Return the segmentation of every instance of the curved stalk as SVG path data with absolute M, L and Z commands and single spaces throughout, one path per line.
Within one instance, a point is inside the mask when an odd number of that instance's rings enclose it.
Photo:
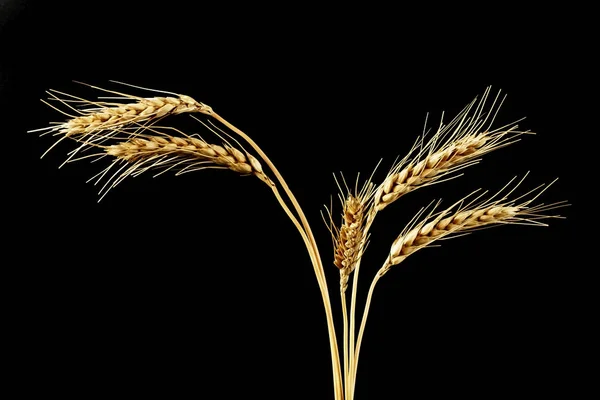
M 383 267 L 377 274 L 374 278 L 370 286 L 367 298 L 357 339 L 352 368 L 353 374 L 352 380 L 349 384 L 349 395 L 348 399 L 353 399 L 354 395 L 356 379 L 356 375 L 360 350 L 365 328 L 368 315 L 372 299 L 373 292 L 378 281 L 382 276 Z
M 354 272 L 351 296 L 350 317 L 349 348 L 350 367 L 348 368 L 349 379 L 346 384 L 347 387 L 352 387 L 352 390 L 349 390 L 347 400 L 352 400 L 354 395 L 354 387 L 356 379 L 356 373 L 355 366 L 357 363 L 355 360 L 355 333 L 356 329 L 355 325 L 356 313 L 356 301 L 358 285 L 358 274 L 359 274 L 363 251 L 361 250 L 353 274 Z M 375 209 L 368 217 L 367 222 L 365 225 L 364 235 L 367 235 L 377 212 Z
M 348 389 L 349 387 L 349 357 L 348 350 L 349 346 L 348 339 L 348 317 L 346 297 L 345 291 L 340 290 L 341 299 L 341 303 L 343 318 L 343 356 L 344 378 L 344 391 L 345 399 L 349 399 Z
M 325 309 L 329 335 L 332 360 L 332 366 L 334 378 L 334 388 L 335 398 L 343 400 L 343 387 L 339 353 L 335 330 L 331 305 L 323 265 L 314 236 L 303 211 L 298 202 L 280 173 L 272 162 L 262 150 L 250 137 L 219 115 L 213 111 L 210 116 L 219 121 L 245 140 L 259 155 L 272 171 L 286 193 L 299 217 L 307 237 L 314 256 L 312 259 L 315 272 L 321 292 Z
M 281 196 L 279 191 L 276 186 L 269 185 L 279 203 L 285 212 L 299 232 L 308 250 L 311 261 L 314 266 L 314 260 L 315 256 L 307 236 L 302 227 L 297 219 L 293 214 Z

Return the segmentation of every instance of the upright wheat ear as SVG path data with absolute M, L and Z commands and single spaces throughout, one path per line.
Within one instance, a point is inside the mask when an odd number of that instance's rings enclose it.
M 489 206 L 459 211 L 445 218 L 439 218 L 448 214 L 448 209 L 437 218 L 427 223 L 420 225 L 397 238 L 392 245 L 388 260 L 386 264 L 386 271 L 392 266 L 399 264 L 411 254 L 420 249 L 450 234 L 462 231 L 473 229 L 487 225 L 500 223 L 516 219 L 522 210 L 522 207 L 514 206 L 491 205 Z
M 438 130 L 426 144 L 423 143 L 424 137 L 417 141 L 407 156 L 393 167 L 384 181 L 377 190 L 374 201 L 376 210 L 381 210 L 405 194 L 416 189 L 436 182 L 450 174 L 478 162 L 480 157 L 487 153 L 513 143 L 519 135 L 530 132 L 518 131 L 516 123 L 493 129 L 491 127 L 502 103 L 498 101 L 499 94 L 492 103 L 489 110 L 485 110 L 490 88 L 488 88 L 479 102 L 475 99 L 466 107 L 447 125 L 441 124 Z
M 353 192 L 349 189 L 343 176 L 341 176 L 344 187 L 344 190 L 336 176 L 336 181 L 340 190 L 339 199 L 343 207 L 342 214 L 342 222 L 339 228 L 334 225 L 332 216 L 330 210 L 326 208 L 329 215 L 329 229 L 332 235 L 334 250 L 334 264 L 340 271 L 340 283 L 342 292 L 346 291 L 349 275 L 353 272 L 366 245 L 367 236 L 366 231 L 366 221 L 372 210 L 374 186 L 369 179 L 358 191 L 358 176 L 356 186 Z
M 416 251 L 434 242 L 447 236 L 474 230 L 494 224 L 521 224 L 546 226 L 538 220 L 558 217 L 545 214 L 547 211 L 566 206 L 566 202 L 560 202 L 547 205 L 542 204 L 534 206 L 529 205 L 535 200 L 551 185 L 541 185 L 515 200 L 508 200 L 508 196 L 512 194 L 523 181 L 525 177 L 504 195 L 503 192 L 514 182 L 514 178 L 489 200 L 473 204 L 486 193 L 480 195 L 468 204 L 464 205 L 466 199 L 473 196 L 475 192 L 440 213 L 433 215 L 406 227 L 397 239 L 393 243 L 388 258 L 380 272 L 383 275 L 389 268 L 402 262 L 410 255 Z M 534 192 L 538 192 L 532 199 L 525 201 L 518 201 L 524 197 Z M 419 213 L 413 220 L 414 221 L 423 213 Z
M 487 141 L 487 131 L 481 134 L 463 138 L 455 142 L 450 143 L 443 148 L 429 155 L 420 161 L 414 163 L 410 163 L 397 172 L 390 174 L 383 183 L 378 190 L 375 197 L 376 206 L 377 210 L 381 210 L 405 194 L 449 171 L 454 167 L 464 164 L 482 153 L 480 151 Z
M 343 217 L 343 222 L 339 230 L 335 248 L 334 265 L 340 269 L 341 285 L 341 289 L 344 293 L 346 290 L 349 276 L 354 269 L 361 249 L 364 244 L 365 239 L 364 230 L 364 222 L 366 207 L 359 199 L 350 194 L 344 204 Z

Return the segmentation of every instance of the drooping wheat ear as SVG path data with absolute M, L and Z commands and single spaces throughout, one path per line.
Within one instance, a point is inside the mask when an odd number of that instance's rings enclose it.
M 200 113 L 209 115 L 213 113 L 211 107 L 194 99 L 190 96 L 138 87 L 134 87 L 155 92 L 168 94 L 167 96 L 147 97 L 141 97 L 84 84 L 98 90 L 118 96 L 108 98 L 119 101 L 108 102 L 100 100 L 96 101 L 86 99 L 51 89 L 47 92 L 50 96 L 48 100 L 58 102 L 64 107 L 68 108 L 70 112 L 62 111 L 48 102 L 43 102 L 70 118 L 66 122 L 56 123 L 49 127 L 36 130 L 68 137 L 90 135 L 94 135 L 104 131 L 115 131 L 134 124 L 145 124 L 159 119 L 166 116 L 187 113 Z
M 442 177 L 477 163 L 480 157 L 489 152 L 508 145 L 517 141 L 516 137 L 527 132 L 517 131 L 518 125 L 514 123 L 494 129 L 491 128 L 497 114 L 503 102 L 498 100 L 500 93 L 495 98 L 488 110 L 486 104 L 489 96 L 490 88 L 488 88 L 479 102 L 475 99 L 468 105 L 447 125 L 441 123 L 439 129 L 425 145 L 424 140 L 425 135 L 417 140 L 407 156 L 394 166 L 376 192 L 374 201 L 376 211 L 381 210 L 405 194 L 420 187 L 439 182 Z
M 408 227 L 393 243 L 387 260 L 380 272 L 381 275 L 385 274 L 391 267 L 400 263 L 416 251 L 450 235 L 460 234 L 496 224 L 520 224 L 544 226 L 546 225 L 537 221 L 541 219 L 558 217 L 544 214 L 546 211 L 567 205 L 563 202 L 555 203 L 548 205 L 539 205 L 531 207 L 530 205 L 549 185 L 542 190 L 531 200 L 519 202 L 525 195 L 515 200 L 510 201 L 506 198 L 519 186 L 523 179 L 510 192 L 498 199 L 499 195 L 512 183 L 514 179 L 492 198 L 478 204 L 474 204 L 477 199 L 481 198 L 483 194 L 478 197 L 467 205 L 463 205 L 465 199 L 434 216 L 430 215 L 422 221 Z M 536 191 L 545 186 L 542 185 L 526 194 Z
M 236 148 L 226 145 L 222 146 L 213 144 L 209 144 L 197 138 L 169 137 L 150 136 L 146 138 L 134 138 L 128 141 L 109 146 L 105 149 L 108 154 L 130 162 L 135 162 L 146 159 L 150 156 L 159 155 L 172 155 L 209 160 L 218 165 L 223 166 L 241 174 L 253 174 L 259 177 L 267 183 L 271 183 L 269 179 L 265 176 L 261 165 L 256 158 L 249 154 L 245 154 Z
M 129 124 L 145 122 L 166 116 L 184 113 L 192 113 L 196 112 L 210 115 L 212 109 L 208 106 L 199 102 L 188 96 L 182 95 L 178 97 L 165 97 L 139 98 L 137 102 L 133 103 L 124 104 L 114 107 L 105 107 L 98 109 L 94 109 L 82 110 L 84 115 L 73 118 L 64 123 L 58 128 L 58 132 L 67 136 L 83 134 L 88 134 L 100 131 L 115 129 Z
M 229 145 L 222 146 L 208 143 L 196 137 L 150 136 L 138 137 L 105 147 L 106 154 L 116 157 L 115 164 L 120 160 L 126 161 L 128 166 L 114 181 L 112 187 L 129 175 L 138 175 L 150 169 L 163 168 L 167 170 L 176 170 L 178 175 L 184 173 L 212 167 L 220 167 L 229 169 L 241 174 L 250 174 L 254 175 L 270 186 L 275 185 L 265 174 L 260 163 L 256 158 Z

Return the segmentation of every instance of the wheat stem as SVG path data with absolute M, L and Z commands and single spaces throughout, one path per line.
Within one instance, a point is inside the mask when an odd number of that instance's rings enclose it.
M 361 253 L 359 255 L 353 275 L 353 280 L 351 296 L 350 317 L 349 349 L 350 365 L 349 371 L 351 388 L 349 394 L 348 400 L 352 400 L 354 396 L 354 389 L 356 378 L 355 366 L 357 363 L 355 360 L 355 339 L 356 325 L 355 321 L 356 317 L 356 307 L 357 295 L 358 281 L 363 249 L 361 249 Z M 364 234 L 367 236 L 377 211 L 374 207 L 369 214 L 365 225 Z
M 344 393 L 345 399 L 348 399 L 349 371 L 349 356 L 348 351 L 349 347 L 348 338 L 348 314 L 346 298 L 346 294 L 344 290 L 340 290 L 341 304 L 343 320 L 343 356 L 344 378 Z M 340 271 L 341 275 L 344 272 Z
M 298 220 L 291 211 L 282 197 L 279 191 L 275 185 L 269 185 L 273 192 L 277 200 L 300 234 L 307 248 L 312 263 L 315 256 L 307 236 Z
M 256 151 L 273 172 L 275 176 L 284 189 L 294 208 L 299 216 L 303 227 L 307 235 L 314 254 L 313 265 L 320 289 L 325 309 L 329 335 L 333 374 L 335 398 L 341 400 L 344 398 L 341 366 L 337 341 L 333 319 L 333 314 L 322 262 L 314 236 L 304 213 L 298 202 L 280 173 L 272 162 L 260 147 L 246 134 L 213 111 L 211 116 L 240 136 Z
M 375 287 L 382 275 L 378 273 L 374 278 L 370 286 L 366 301 L 360 326 L 356 344 L 356 348 L 353 354 L 353 366 L 352 370 L 353 375 L 352 377 L 349 400 L 355 399 L 354 398 L 356 382 L 356 375 L 360 350 L 368 315 L 369 315 L 369 312 Z

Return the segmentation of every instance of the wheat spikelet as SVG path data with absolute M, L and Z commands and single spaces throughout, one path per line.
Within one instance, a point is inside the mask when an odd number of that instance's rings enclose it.
M 546 205 L 541 204 L 533 207 L 529 205 L 551 185 L 548 185 L 530 200 L 518 202 L 521 198 L 543 187 L 542 185 L 517 199 L 508 202 L 507 198 L 523 181 L 522 179 L 509 193 L 494 201 L 514 180 L 514 179 L 489 200 L 474 205 L 475 200 L 479 199 L 482 195 L 464 207 L 463 204 L 466 198 L 445 210 L 434 216 L 430 215 L 422 221 L 415 224 L 410 224 L 393 243 L 386 262 L 380 271 L 380 275 L 386 274 L 389 268 L 402 262 L 410 255 L 416 251 L 450 235 L 453 236 L 493 225 L 507 224 L 546 225 L 536 221 L 541 219 L 558 217 L 543 214 L 544 212 L 567 205 L 563 202 Z M 417 219 L 424 212 L 420 212 L 413 220 Z
M 502 102 L 498 102 L 499 92 L 488 111 L 485 110 L 490 88 L 488 88 L 479 102 L 475 99 L 466 107 L 447 125 L 441 124 L 439 128 L 428 143 L 424 144 L 424 136 L 417 141 L 406 157 L 394 166 L 376 192 L 374 201 L 376 211 L 381 210 L 405 194 L 420 187 L 437 182 L 443 177 L 458 170 L 477 163 L 482 155 L 505 146 L 514 142 L 516 137 L 527 132 L 517 131 L 518 126 L 514 123 L 495 129 L 490 129 Z

